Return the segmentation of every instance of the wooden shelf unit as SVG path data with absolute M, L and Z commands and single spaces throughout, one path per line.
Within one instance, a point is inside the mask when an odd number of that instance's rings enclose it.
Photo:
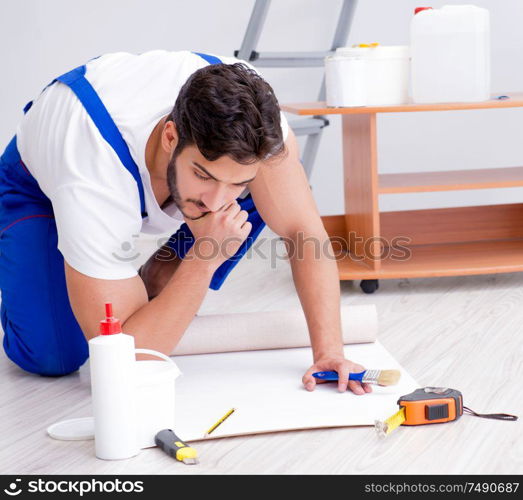
M 379 213 L 378 198 L 380 194 L 501 188 L 523 186 L 523 167 L 516 167 L 390 174 L 378 174 L 377 155 L 377 113 L 486 109 L 497 109 L 523 106 L 523 93 L 510 93 L 508 99 L 496 99 L 475 103 L 411 104 L 392 106 L 345 108 L 329 108 L 322 102 L 283 105 L 282 110 L 300 115 L 342 114 L 345 214 L 321 217 L 333 243 L 341 280 L 363 279 L 405 278 L 478 274 L 523 271 L 523 204 L 498 205 L 387 212 Z
M 380 194 L 404 193 L 413 192 L 425 192 L 499 188 L 523 186 L 523 167 L 507 167 L 503 168 L 476 169 L 447 171 L 403 173 L 397 174 L 380 174 L 378 189 Z

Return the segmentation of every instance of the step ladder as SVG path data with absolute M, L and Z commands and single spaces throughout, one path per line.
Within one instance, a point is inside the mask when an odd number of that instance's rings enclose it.
M 358 0 L 343 0 L 332 44 L 329 50 L 313 52 L 259 52 L 255 50 L 259 40 L 267 15 L 271 0 L 256 0 L 240 49 L 234 52 L 235 57 L 249 62 L 258 67 L 323 67 L 325 57 L 335 52 L 336 48 L 345 46 L 349 33 L 356 6 Z M 297 136 L 307 136 L 301 160 L 308 179 L 310 178 L 317 153 L 323 129 L 330 124 L 324 116 L 314 116 L 312 117 L 289 121 L 289 125 Z M 318 97 L 319 102 L 325 100 L 325 78 L 323 77 Z

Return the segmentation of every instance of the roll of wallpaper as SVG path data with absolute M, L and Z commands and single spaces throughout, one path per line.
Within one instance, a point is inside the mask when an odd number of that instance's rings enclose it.
M 196 316 L 191 323 L 172 355 L 206 354 L 210 353 L 303 347 L 310 346 L 310 340 L 307 325 L 302 308 L 293 308 L 288 310 L 265 311 L 246 313 L 219 314 Z M 340 308 L 343 340 L 344 344 L 375 342 L 378 329 L 377 313 L 375 305 L 370 305 L 345 305 Z

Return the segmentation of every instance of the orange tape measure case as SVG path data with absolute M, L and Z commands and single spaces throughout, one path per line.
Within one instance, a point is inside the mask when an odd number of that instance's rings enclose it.
M 442 423 L 457 420 L 463 413 L 463 399 L 462 394 L 457 390 L 448 388 L 428 387 L 417 389 L 411 393 L 400 397 L 397 403 L 400 407 L 404 408 L 405 415 L 405 419 L 402 425 L 411 425 L 409 426 L 437 423 Z

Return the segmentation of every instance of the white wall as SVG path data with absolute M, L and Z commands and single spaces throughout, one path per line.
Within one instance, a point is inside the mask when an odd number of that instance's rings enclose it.
M 83 1 L 59 0 L 2 0 L 0 15 L 0 54 L 1 66 L 0 97 L 0 147 L 4 146 L 12 135 L 24 104 L 38 93 L 42 87 L 56 76 L 102 53 L 114 51 L 140 52 L 160 48 L 175 50 L 186 49 L 229 55 L 240 46 L 254 0 L 96 0 Z M 523 154 L 520 130 L 523 123 L 523 109 L 472 111 L 380 115 L 379 120 L 379 164 L 381 173 L 523 165 Z M 289 50 L 320 50 L 329 47 L 342 0 L 273 0 L 259 48 L 266 51 Z M 474 4 L 489 8 L 491 15 L 492 49 L 492 91 L 501 93 L 523 89 L 523 29 L 523 2 L 519 0 L 475 0 Z M 409 23 L 415 6 L 459 4 L 466 1 L 360 0 L 348 44 L 377 41 L 383 44 L 407 44 Z M 334 115 L 323 139 L 311 181 L 321 214 L 331 214 L 343 212 L 340 118 Z M 381 196 L 380 205 L 383 210 L 515 202 L 522 200 L 523 188 L 463 192 L 406 194 Z M 267 69 L 261 71 L 274 87 L 281 103 L 316 99 L 322 69 Z

